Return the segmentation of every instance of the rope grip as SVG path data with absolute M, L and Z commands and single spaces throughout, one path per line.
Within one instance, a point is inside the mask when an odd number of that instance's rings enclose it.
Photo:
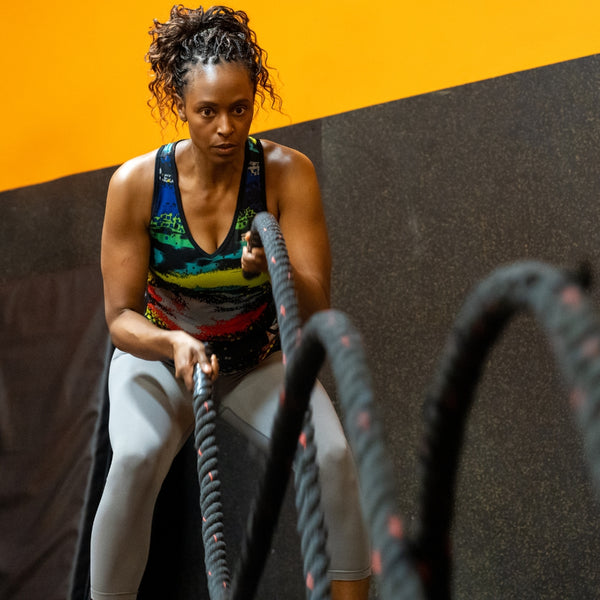
M 259 233 L 254 228 L 249 232 L 251 233 L 250 238 L 247 242 L 247 248 L 250 253 L 254 247 L 261 248 L 263 247 L 263 243 Z M 256 277 L 261 273 L 255 272 L 250 272 L 243 270 L 242 273 L 244 278 L 248 280 Z M 245 233 L 244 236 L 245 239 Z

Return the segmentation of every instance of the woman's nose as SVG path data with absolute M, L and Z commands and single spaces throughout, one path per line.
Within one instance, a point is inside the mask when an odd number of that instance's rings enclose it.
M 217 132 L 221 135 L 226 136 L 230 136 L 233 131 L 233 125 L 229 115 L 223 115 L 219 117 L 218 126 Z

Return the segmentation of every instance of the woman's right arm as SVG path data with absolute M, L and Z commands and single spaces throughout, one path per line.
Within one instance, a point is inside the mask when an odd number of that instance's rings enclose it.
M 208 375 L 215 379 L 218 372 L 216 357 L 207 358 L 202 343 L 183 331 L 164 330 L 156 326 L 145 317 L 145 293 L 149 263 L 150 241 L 148 230 L 154 185 L 154 153 L 128 161 L 116 171 L 109 184 L 102 235 L 101 262 L 104 290 L 106 320 L 112 340 L 117 348 L 146 360 L 173 359 L 177 376 L 184 380 L 188 389 L 192 389 L 194 365 L 198 362 Z

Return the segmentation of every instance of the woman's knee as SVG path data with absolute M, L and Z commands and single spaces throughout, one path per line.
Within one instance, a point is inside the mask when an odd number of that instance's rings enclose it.
M 319 460 L 319 475 L 321 486 L 321 498 L 325 519 L 329 533 L 328 540 L 328 548 L 331 560 L 331 570 L 330 575 L 332 579 L 361 579 L 369 575 L 370 553 L 370 546 L 361 508 L 358 477 L 352 453 L 344 439 L 336 443 L 327 445 Z
M 331 490 L 333 494 L 339 494 L 340 501 L 343 502 L 344 494 L 351 490 L 357 486 L 357 475 L 353 455 L 345 439 L 330 440 L 322 447 L 317 446 L 317 459 L 319 470 L 321 480 L 325 486 Z
M 161 455 L 161 447 L 122 449 L 114 454 L 109 472 L 107 485 L 115 486 L 122 492 L 151 494 L 153 490 L 158 491 L 166 474 L 165 472 L 164 459 Z

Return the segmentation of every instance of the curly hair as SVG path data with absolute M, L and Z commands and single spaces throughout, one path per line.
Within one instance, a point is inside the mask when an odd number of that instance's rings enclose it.
M 248 26 L 249 19 L 245 11 L 236 11 L 225 6 L 214 6 L 206 10 L 201 7 L 192 10 L 181 5 L 176 5 L 171 8 L 169 20 L 163 23 L 154 18 L 154 26 L 149 32 L 153 39 L 146 57 L 150 65 L 153 77 L 148 86 L 153 97 L 148 101 L 153 110 L 158 109 L 161 122 L 168 124 L 169 113 L 173 113 L 177 119 L 175 96 L 183 97 L 188 72 L 196 63 L 213 64 L 221 62 L 237 62 L 246 67 L 261 107 L 270 98 L 272 108 L 281 109 L 281 99 L 274 88 L 267 64 L 267 53 L 258 45 L 255 32 Z

